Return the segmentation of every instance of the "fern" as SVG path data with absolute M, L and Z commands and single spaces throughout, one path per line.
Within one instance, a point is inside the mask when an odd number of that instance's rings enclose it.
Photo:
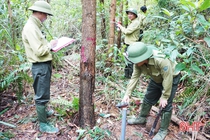
M 29 70 L 31 66 L 29 63 L 25 63 L 21 65 L 16 69 L 10 73 L 2 80 L 1 81 L 0 87 L 0 91 L 2 91 L 8 88 L 9 88 L 13 87 L 12 88 L 16 93 L 17 99 L 18 97 L 18 99 L 19 104 L 22 97 L 23 89 L 23 84 L 24 86 L 23 82 L 25 81 L 30 82 L 31 80 L 31 79 L 27 73 L 28 69 Z
M 57 98 L 59 99 L 55 99 L 50 102 L 53 104 L 63 105 L 67 107 L 71 107 L 72 105 L 73 104 L 69 101 L 63 98 Z
M 0 89 L 5 89 L 10 85 L 17 80 L 21 78 L 28 78 L 28 74 L 26 73 L 30 68 L 31 67 L 29 63 L 25 63 L 21 65 L 19 65 L 21 66 L 17 69 L 13 71 L 1 81 Z M 29 81 L 26 79 L 25 79 L 25 80 Z
M 67 101 L 69 100 L 59 97 L 57 98 L 59 99 L 55 99 L 50 102 L 53 104 L 57 104 L 63 106 L 64 109 L 69 108 L 71 108 L 77 111 L 79 110 L 79 98 L 74 97 L 72 101 Z

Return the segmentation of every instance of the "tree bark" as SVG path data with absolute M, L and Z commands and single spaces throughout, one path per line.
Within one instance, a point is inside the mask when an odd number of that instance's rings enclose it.
M 128 25 L 128 18 L 126 16 L 124 22 L 125 20 L 124 24 L 125 22 L 125 27 L 129 26 Z M 125 5 L 126 11 L 128 8 L 128 2 L 127 0 Z
M 11 4 L 10 0 L 7 0 L 7 3 L 9 16 L 11 29 L 12 39 L 14 47 L 15 47 L 16 42 L 15 41 L 15 32 L 16 30 L 13 23 L 13 14 L 11 8 Z
M 100 8 L 101 7 L 100 11 L 101 15 L 101 33 L 102 39 L 105 39 L 106 37 L 106 26 L 105 21 L 106 23 L 105 16 L 104 10 L 105 12 L 104 7 L 104 0 L 100 0 L 100 6 L 101 4 Z
M 121 34 L 123 33 L 120 31 L 122 30 L 118 31 L 117 43 L 117 47 L 120 48 L 121 48 Z M 120 1 L 120 6 L 119 13 L 122 13 L 122 14 L 119 18 L 119 22 L 122 23 L 123 10 L 123 1 Z
M 95 87 L 95 58 L 96 38 L 96 0 L 82 0 L 82 10 L 83 8 L 82 15 L 82 43 L 81 50 L 80 71 L 80 84 L 79 103 L 80 105 L 79 110 L 79 122 L 80 127 L 88 127 L 92 128 L 95 124 L 94 106 L 93 99 L 93 95 Z
M 110 11 L 110 23 L 109 38 L 109 49 L 114 45 L 115 37 L 115 23 L 114 25 L 115 20 L 116 6 L 116 0 L 111 0 Z

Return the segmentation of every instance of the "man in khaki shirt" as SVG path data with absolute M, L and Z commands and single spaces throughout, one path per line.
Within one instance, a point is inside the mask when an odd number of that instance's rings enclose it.
M 55 40 L 53 40 L 49 43 L 45 38 L 41 31 L 42 23 L 46 20 L 48 15 L 52 15 L 50 5 L 45 1 L 37 1 L 29 8 L 33 13 L 29 18 L 23 29 L 22 33 L 22 37 L 23 43 L 25 47 L 25 50 L 28 61 L 32 63 L 32 73 L 34 82 L 33 86 L 35 94 L 34 100 L 35 99 L 36 110 L 38 115 L 39 125 L 39 130 L 42 132 L 50 133 L 54 133 L 58 132 L 58 128 L 55 127 L 47 122 L 47 116 L 52 115 L 53 112 L 46 111 L 46 104 L 49 102 L 50 98 L 50 83 L 52 71 L 51 63 L 52 59 L 51 48 L 55 46 L 58 42 Z
M 167 134 L 167 131 L 171 118 L 173 106 L 172 105 L 173 101 L 178 85 L 180 78 L 179 72 L 175 72 L 176 63 L 171 61 L 163 55 L 162 56 L 158 50 L 153 46 L 145 44 L 141 42 L 135 42 L 128 47 L 127 52 L 125 57 L 134 64 L 134 71 L 127 87 L 125 95 L 122 101 L 123 102 L 129 103 L 129 97 L 136 86 L 138 81 L 141 74 L 150 75 L 150 81 L 145 95 L 141 107 L 140 115 L 136 118 L 128 120 L 128 124 L 146 124 L 146 118 L 150 111 L 151 107 L 159 101 L 159 106 L 163 109 L 161 118 L 161 124 L 160 128 L 158 132 L 152 140 L 163 140 Z
M 137 41 L 138 41 L 140 33 L 140 23 L 138 17 L 137 10 L 133 8 L 128 8 L 130 9 L 126 10 L 126 14 L 127 14 L 129 19 L 131 22 L 127 27 L 123 27 L 121 24 L 117 24 L 117 25 L 125 36 L 124 42 L 126 45 L 126 49 L 127 51 L 127 46 L 128 46 Z M 132 64 L 128 62 L 128 64 L 126 64 L 125 71 L 125 76 L 126 78 L 130 78 L 133 72 L 133 64 Z

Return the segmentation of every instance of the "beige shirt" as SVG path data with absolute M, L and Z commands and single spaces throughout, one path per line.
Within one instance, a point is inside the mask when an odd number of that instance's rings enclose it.
M 131 23 L 126 27 L 128 28 L 122 27 L 121 28 L 122 33 L 126 34 L 125 35 L 125 40 L 124 42 L 129 45 L 133 43 L 134 42 L 138 41 L 140 32 L 140 23 L 138 18 L 135 18 L 135 19 L 131 21 Z
M 25 47 L 25 50 L 28 61 L 32 63 L 41 62 L 51 61 L 52 59 L 52 55 L 50 51 L 51 46 L 45 38 L 45 37 L 40 30 L 42 25 L 40 20 L 34 16 L 32 15 L 31 15 L 24 27 L 22 33 L 22 40 Z
M 140 23 L 140 27 L 143 31 L 144 29 L 144 27 L 146 23 L 145 24 L 145 19 L 146 17 L 144 13 L 140 13 L 142 14 L 138 14 L 138 19 Z
M 139 80 L 139 78 L 142 73 L 146 75 L 148 75 L 157 83 L 162 83 L 163 87 L 163 89 L 161 98 L 167 99 L 170 97 L 172 86 L 173 81 L 173 77 L 174 77 L 180 73 L 178 72 L 175 73 L 175 70 L 176 62 L 173 62 L 166 58 L 162 57 L 154 56 L 154 54 L 157 54 L 156 51 L 153 51 L 153 57 L 149 58 L 149 61 L 147 65 L 145 64 L 140 67 L 137 67 L 137 65 L 134 65 L 134 71 L 128 85 L 127 86 L 126 92 L 125 94 L 129 96 L 132 93 L 136 86 Z

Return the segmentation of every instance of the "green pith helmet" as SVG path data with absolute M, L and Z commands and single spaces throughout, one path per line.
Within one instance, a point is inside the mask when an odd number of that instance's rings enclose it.
M 153 52 L 154 46 L 145 44 L 141 42 L 137 42 L 133 43 L 128 47 L 127 52 L 127 59 L 133 63 L 135 64 L 143 61 L 147 59 L 152 56 Z
M 128 8 L 130 9 L 126 10 L 127 15 L 129 11 L 130 12 L 136 15 L 136 17 L 138 17 L 137 10 L 133 8 Z
M 40 12 L 45 13 L 51 16 L 53 15 L 51 11 L 51 6 L 45 1 L 43 1 L 39 0 L 41 1 L 36 1 L 30 8 L 29 6 L 29 10 L 36 11 Z

